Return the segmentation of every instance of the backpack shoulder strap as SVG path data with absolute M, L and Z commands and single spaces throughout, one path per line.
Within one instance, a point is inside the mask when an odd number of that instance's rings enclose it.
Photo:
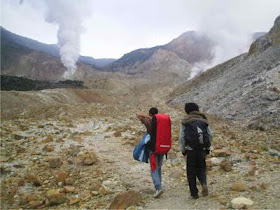
M 153 152 L 155 151 L 156 138 L 157 128 L 157 121 L 156 116 L 154 116 L 152 117 L 151 128 L 151 139 L 147 145 L 147 148 Z

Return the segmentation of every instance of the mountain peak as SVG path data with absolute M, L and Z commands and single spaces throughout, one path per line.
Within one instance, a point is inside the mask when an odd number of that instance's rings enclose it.
M 279 16 L 275 19 L 274 24 L 270 31 L 264 36 L 262 36 L 255 41 L 250 47 L 249 51 L 249 55 L 255 54 L 257 55 L 265 51 L 270 47 L 274 47 L 280 44 L 280 16 Z

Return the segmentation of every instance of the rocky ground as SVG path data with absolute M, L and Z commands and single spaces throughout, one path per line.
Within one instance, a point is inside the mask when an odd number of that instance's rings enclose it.
M 250 199 L 253 203 L 248 203 L 246 208 L 257 209 L 278 209 L 280 204 L 280 184 L 279 180 L 280 166 L 280 136 L 278 130 L 250 130 L 242 126 L 242 122 L 233 123 L 214 116 L 209 116 L 214 135 L 212 152 L 207 159 L 208 170 L 207 174 L 210 195 L 206 197 L 201 197 L 197 200 L 190 199 L 185 171 L 185 159 L 179 150 L 178 140 L 180 119 L 184 111 L 165 105 L 165 97 L 170 91 L 166 88 L 149 95 L 136 93 L 133 98 L 129 97 L 115 103 L 96 103 L 60 104 L 51 105 L 29 109 L 22 113 L 14 112 L 15 117 L 8 109 L 2 110 L 1 133 L 1 209 L 35 209 L 39 208 L 50 209 L 104 209 L 108 208 L 131 209 L 229 209 L 235 207 L 245 207 L 240 204 L 232 203 L 234 198 L 243 197 Z M 163 165 L 163 184 L 164 192 L 160 199 L 153 199 L 154 190 L 150 175 L 149 165 L 132 160 L 132 152 L 135 145 L 139 142 L 145 131 L 144 126 L 135 118 L 135 113 L 146 113 L 149 107 L 156 104 L 161 111 L 170 114 L 172 121 L 172 131 L 173 147 Z M 5 115 L 6 111 L 11 117 Z

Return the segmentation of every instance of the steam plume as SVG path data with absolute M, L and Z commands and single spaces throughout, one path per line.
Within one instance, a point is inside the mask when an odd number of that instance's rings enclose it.
M 203 16 L 200 23 L 198 27 L 199 31 L 207 36 L 216 45 L 213 49 L 213 53 L 214 57 L 210 63 L 196 63 L 191 72 L 190 79 L 194 77 L 198 74 L 227 60 L 248 51 L 250 45 L 252 41 L 251 32 L 248 28 L 242 26 L 241 22 L 236 20 L 233 16 L 227 14 L 226 6 L 224 2 L 220 0 L 218 0 L 219 4 L 213 5 L 213 8 L 207 12 L 205 12 L 205 16 Z
M 57 31 L 58 44 L 60 51 L 61 60 L 63 64 L 68 70 L 63 75 L 65 79 L 71 79 L 76 69 L 76 63 L 79 57 L 80 51 L 80 36 L 83 30 L 82 23 L 83 18 L 87 16 L 89 13 L 87 6 L 88 1 L 64 0 L 46 0 L 45 3 L 47 7 L 46 21 L 50 23 L 58 24 L 58 33 Z

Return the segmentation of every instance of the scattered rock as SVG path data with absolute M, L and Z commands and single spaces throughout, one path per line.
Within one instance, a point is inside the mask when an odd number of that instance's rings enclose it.
M 80 152 L 80 148 L 76 146 L 72 145 L 70 145 L 70 147 L 68 151 L 68 154 L 72 156 L 72 157 L 76 157 L 79 153 Z
M 154 194 L 155 190 L 154 192 L 154 189 L 150 188 L 145 188 L 141 189 L 141 192 L 144 193 L 151 195 Z
M 17 187 L 14 187 L 9 190 L 9 195 L 14 196 L 16 193 L 18 189 Z
M 97 191 L 91 191 L 91 193 L 94 197 L 95 196 L 99 195 L 99 192 Z
M 120 131 L 118 131 L 112 134 L 114 135 L 112 136 L 117 137 L 121 137 L 122 135 Z
M 37 151 L 34 151 L 30 154 L 33 155 L 41 155 L 41 152 Z
M 28 197 L 26 198 L 28 202 L 32 201 L 36 201 L 39 200 L 39 196 L 38 196 L 35 194 L 31 194 L 26 196 Z
M 219 166 L 223 160 L 223 159 L 218 158 L 214 157 L 213 157 L 211 158 L 210 159 L 210 160 L 213 166 Z
M 269 152 L 270 155 L 273 156 L 280 157 L 280 152 L 274 149 L 270 149 Z
M 256 175 L 257 167 L 253 167 L 248 173 L 248 175 L 252 176 Z
M 185 173 L 180 170 L 176 170 L 172 172 L 171 172 L 169 176 L 171 178 L 175 178 L 173 179 L 180 178 L 184 175 L 183 174 Z
M 246 186 L 243 180 L 239 179 L 241 180 L 239 180 L 232 185 L 231 188 L 233 191 L 239 191 L 237 192 L 245 191 L 246 190 Z
M 93 152 L 89 152 L 82 154 L 78 156 L 78 162 L 82 163 L 84 165 L 92 165 L 97 163 L 98 159 L 97 160 L 97 155 Z
M 20 205 L 24 205 L 28 203 L 28 199 L 27 201 L 28 197 L 28 195 L 23 193 L 24 194 L 20 195 Z
M 260 185 L 261 189 L 265 189 L 264 190 L 268 189 L 269 185 L 268 183 L 261 183 Z
M 61 182 L 65 182 L 65 181 L 67 177 L 67 173 L 65 172 L 59 172 L 57 177 L 56 180 L 57 183 Z
M 80 202 L 80 198 L 75 198 L 77 199 L 70 199 L 69 204 L 69 205 L 73 205 L 79 202 Z
M 231 202 L 232 208 L 237 209 L 247 208 L 252 206 L 254 202 L 251 200 L 244 197 L 236 197 L 238 198 L 234 198 Z
M 64 193 L 60 193 L 59 190 L 55 189 L 50 189 L 52 190 L 47 191 L 47 197 L 49 201 L 50 205 L 58 205 L 66 202 L 66 198 Z
M 25 176 L 25 180 L 30 183 L 32 183 L 36 186 L 41 186 L 41 183 L 39 179 L 33 174 L 26 174 Z
M 21 164 L 17 164 L 12 167 L 16 168 L 25 168 L 25 166 Z
M 7 174 L 11 173 L 11 170 L 5 166 L 1 164 L 0 169 L 1 175 Z
M 20 140 L 26 138 L 23 136 L 18 134 L 14 134 L 14 139 L 16 140 Z
M 230 172 L 232 170 L 232 166 L 231 162 L 227 160 L 223 160 L 220 164 L 220 168 L 227 172 Z
M 213 165 L 211 159 L 206 159 L 206 164 L 207 168 L 211 168 Z
M 54 151 L 55 149 L 55 147 L 50 145 L 45 145 L 45 148 L 44 146 L 43 151 L 50 152 Z
M 251 154 L 250 157 L 250 159 L 258 159 L 258 155 L 256 154 Z
M 252 186 L 250 186 L 249 189 L 253 191 L 257 191 L 258 189 L 258 187 L 254 185 Z
M 69 186 L 65 186 L 64 188 L 66 192 L 67 193 L 71 193 L 75 191 L 75 187 Z
M 98 180 L 95 180 L 95 181 L 89 184 L 89 189 L 92 191 L 98 191 L 100 188 L 102 184 L 102 182 Z
M 63 163 L 60 158 L 52 158 L 50 159 L 49 160 L 49 164 L 50 168 L 58 168 L 62 166 L 63 164 Z
M 73 178 L 66 178 L 65 180 L 65 184 L 68 185 L 73 185 L 75 183 L 75 179 Z
M 29 204 L 29 206 L 33 209 L 43 204 L 43 201 L 30 201 Z
M 18 182 L 18 186 L 24 186 L 25 184 L 25 183 L 24 179 L 20 179 Z
M 256 161 L 251 161 L 250 164 L 252 166 L 256 166 Z
M 101 193 L 101 194 L 106 195 L 114 193 L 107 187 L 103 184 L 102 184 L 99 190 Z
M 110 209 L 125 209 L 131 206 L 139 204 L 142 200 L 142 199 L 141 195 L 139 191 L 131 190 L 128 191 L 119 193 L 114 199 L 109 208 Z
M 20 147 L 19 146 L 16 150 L 17 154 L 18 154 L 26 152 L 26 148 Z
M 229 156 L 230 155 L 230 151 L 226 148 L 222 148 L 224 149 L 218 149 L 212 150 L 212 156 L 217 157 L 222 157 Z
M 280 96 L 279 98 L 279 93 L 278 93 L 271 91 L 267 91 L 269 92 L 265 93 L 264 98 L 270 101 L 275 101 L 279 100 Z
M 44 140 L 43 138 L 42 143 L 48 143 L 53 141 L 54 137 L 51 135 L 47 136 Z
M 83 135 L 89 136 L 92 135 L 92 132 L 88 130 L 83 132 L 80 134 Z

